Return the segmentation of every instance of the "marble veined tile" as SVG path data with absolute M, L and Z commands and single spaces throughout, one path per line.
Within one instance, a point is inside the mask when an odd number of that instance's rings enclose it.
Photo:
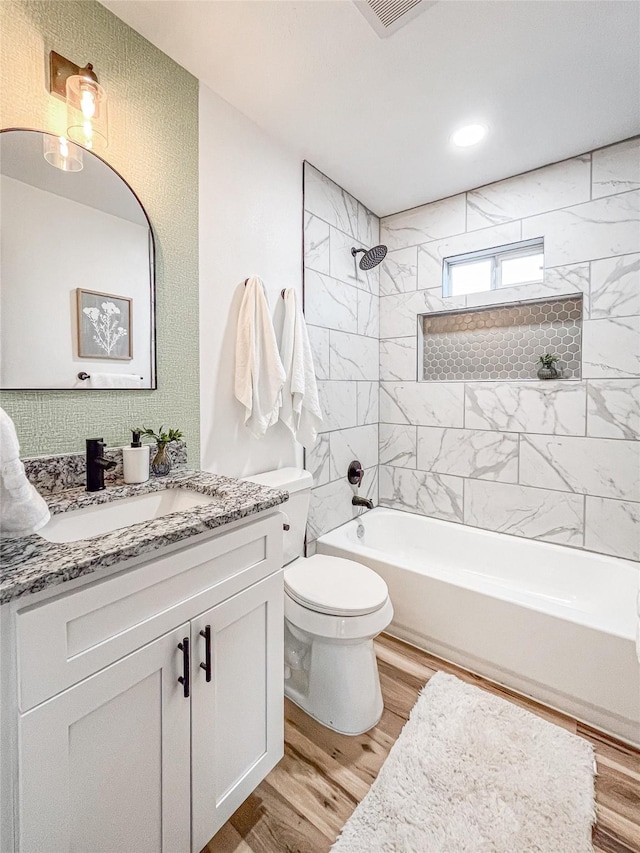
M 356 382 L 334 381 L 317 381 L 320 404 L 323 416 L 323 429 L 328 431 L 356 426 L 357 422 L 357 395 Z
M 582 345 L 583 351 L 583 377 L 590 378 L 629 378 L 640 376 L 640 317 L 636 316 L 584 321 Z
M 480 430 L 418 427 L 417 468 L 430 472 L 515 483 L 518 478 L 518 434 Z
M 584 496 L 477 479 L 465 480 L 464 511 L 464 522 L 469 525 L 508 534 L 575 546 L 583 546 Z
M 365 207 L 362 203 L 358 202 L 357 231 L 357 239 L 367 247 L 371 247 L 379 243 L 379 221 L 378 217 Z
M 359 380 L 376 381 L 379 377 L 379 343 L 378 339 L 332 331 L 330 337 L 330 375 L 332 380 Z
M 587 154 L 582 156 L 551 165 L 482 187 L 467 193 L 467 230 L 471 231 L 584 202 L 590 200 L 591 156 Z
M 467 295 L 466 300 L 466 306 L 470 308 L 494 304 L 503 304 L 542 298 L 580 293 L 584 294 L 586 301 L 588 297 L 590 276 L 589 263 L 568 265 L 545 269 L 543 282 L 499 289 Z
M 326 380 L 330 379 L 329 372 L 329 329 L 310 325 L 307 325 L 309 340 L 313 358 L 316 378 Z
M 352 498 L 356 491 L 355 487 L 349 484 L 346 476 L 316 488 L 312 489 L 307 534 L 308 541 L 312 540 L 352 519 L 362 513 L 361 509 L 352 505 Z M 359 494 L 370 498 L 376 505 L 378 501 L 378 465 L 365 470 L 363 483 L 359 490 Z
M 329 224 L 309 213 L 305 213 L 304 228 L 304 266 L 322 273 L 329 274 L 330 270 L 329 241 Z
M 463 514 L 463 482 L 461 478 L 381 465 L 379 476 L 379 502 L 383 505 L 453 522 L 461 522 Z
M 586 382 L 550 381 L 541 382 L 477 383 L 467 383 L 465 394 L 465 427 L 476 429 L 552 434 L 585 435 Z
M 307 535 L 308 540 L 313 540 L 350 520 L 354 515 L 351 501 L 353 494 L 352 488 L 346 479 L 346 477 L 312 489 L 310 501 Z
M 610 195 L 640 188 L 640 139 L 633 139 L 593 152 L 593 171 L 592 175 L 593 187 L 593 198 Z
M 443 259 L 461 254 L 510 244 L 521 240 L 521 221 L 514 221 L 427 243 L 419 247 L 418 254 L 418 289 L 442 289 Z
M 522 435 L 520 445 L 520 465 L 519 484 L 568 492 L 635 501 L 640 500 L 640 442 L 609 439 L 530 435 Z
M 465 195 L 461 194 L 443 200 L 434 202 L 380 219 L 380 232 L 381 242 L 387 245 L 390 251 L 416 245 L 444 237 L 465 232 Z
M 378 466 L 378 424 L 372 424 L 333 432 L 330 435 L 330 447 L 331 479 L 336 480 L 342 478 L 346 478 L 349 465 L 354 460 L 359 461 L 365 470 Z
M 404 338 L 386 339 L 380 340 L 380 380 L 416 381 L 417 367 L 416 336 Z
M 358 289 L 357 294 L 358 318 L 358 334 L 378 338 L 379 336 L 379 298 L 365 290 Z
M 608 196 L 568 208 L 528 218 L 522 221 L 522 239 L 544 236 L 545 265 L 550 266 L 564 265 L 640 251 L 640 190 L 615 196 Z
M 359 268 L 359 261 L 362 255 L 358 254 L 355 258 L 352 254 L 352 248 L 369 248 L 346 234 L 332 227 L 330 231 L 330 270 L 333 277 L 359 288 L 367 290 L 375 295 L 379 294 L 379 272 L 377 268 L 369 271 L 364 271 Z
M 358 232 L 358 202 L 352 196 L 323 174 L 308 163 L 305 163 L 304 205 L 306 210 L 337 228 L 355 237 Z
M 418 324 L 417 315 L 451 310 L 465 306 L 465 297 L 449 297 L 443 299 L 440 290 L 422 290 L 380 297 L 380 334 L 382 338 L 408 337 L 417 334 Z
M 599 552 L 633 560 L 640 560 L 640 504 L 597 497 L 586 496 L 585 548 Z
M 590 379 L 587 383 L 587 435 L 595 437 L 620 438 L 629 440 L 640 439 L 640 379 Z
M 373 423 L 377 423 L 379 418 L 379 382 L 375 382 L 357 381 L 357 424 L 361 425 Z
M 388 252 L 386 258 L 381 264 L 380 281 L 380 295 L 386 295 L 417 290 L 417 247 L 413 246 Z
M 312 473 L 314 486 L 324 485 L 330 481 L 330 433 L 326 433 L 318 435 L 318 440 L 313 448 L 305 450 L 305 468 Z
M 590 318 L 597 319 L 640 314 L 640 253 L 593 261 L 591 265 Z
M 380 421 L 391 424 L 412 424 L 428 426 L 463 427 L 464 387 L 462 383 L 390 382 L 382 382 L 380 386 Z
M 304 312 L 307 323 L 314 325 L 343 331 L 356 333 L 358 326 L 358 315 L 357 290 L 349 285 L 310 269 L 305 269 L 305 278 Z
M 381 423 L 379 427 L 379 461 L 381 465 L 390 465 L 396 467 L 416 468 L 417 427 L 411 425 L 387 424 Z

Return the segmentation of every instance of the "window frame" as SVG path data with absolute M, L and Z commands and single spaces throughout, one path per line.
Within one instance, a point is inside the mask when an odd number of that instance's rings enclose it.
M 442 287 L 442 297 L 455 297 L 459 295 L 451 293 L 451 268 L 483 260 L 491 260 L 490 287 L 486 290 L 474 291 L 474 293 L 485 293 L 513 287 L 518 287 L 542 283 L 537 279 L 510 285 L 502 286 L 502 264 L 505 259 L 512 259 L 540 253 L 543 255 L 543 271 L 544 269 L 544 237 L 539 237 L 486 249 L 450 256 L 443 258 Z M 539 252 L 531 251 L 538 248 Z

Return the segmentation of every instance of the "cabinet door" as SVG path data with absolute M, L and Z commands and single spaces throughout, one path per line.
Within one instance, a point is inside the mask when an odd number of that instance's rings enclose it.
M 190 634 L 187 623 L 21 716 L 19 724 L 20 797 L 20 850 L 26 853 L 86 853 L 100 851 L 122 853 L 182 853 L 190 848 L 190 703 L 177 679 L 183 674 L 183 656 L 177 645 Z
M 192 853 L 198 853 L 280 759 L 283 753 L 283 575 L 280 571 L 192 620 L 193 675 L 192 708 Z M 209 626 L 211 655 L 211 680 L 207 683 L 205 670 L 200 664 L 206 664 L 206 640 L 207 626 Z

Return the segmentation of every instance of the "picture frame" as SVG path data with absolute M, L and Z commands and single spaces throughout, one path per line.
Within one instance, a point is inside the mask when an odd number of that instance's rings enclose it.
M 132 337 L 133 321 L 132 315 L 133 299 L 129 297 L 77 288 L 77 329 L 78 357 L 90 359 L 126 361 L 133 359 L 133 341 Z

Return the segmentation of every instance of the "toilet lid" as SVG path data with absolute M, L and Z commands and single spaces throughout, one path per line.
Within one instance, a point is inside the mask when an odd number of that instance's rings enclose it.
M 316 555 L 306 559 L 299 559 L 284 571 L 284 583 L 287 594 L 305 608 L 321 613 L 342 616 L 353 616 L 369 614 L 381 608 L 388 598 L 388 589 L 384 580 L 369 568 L 359 563 L 346 559 L 324 555 Z

